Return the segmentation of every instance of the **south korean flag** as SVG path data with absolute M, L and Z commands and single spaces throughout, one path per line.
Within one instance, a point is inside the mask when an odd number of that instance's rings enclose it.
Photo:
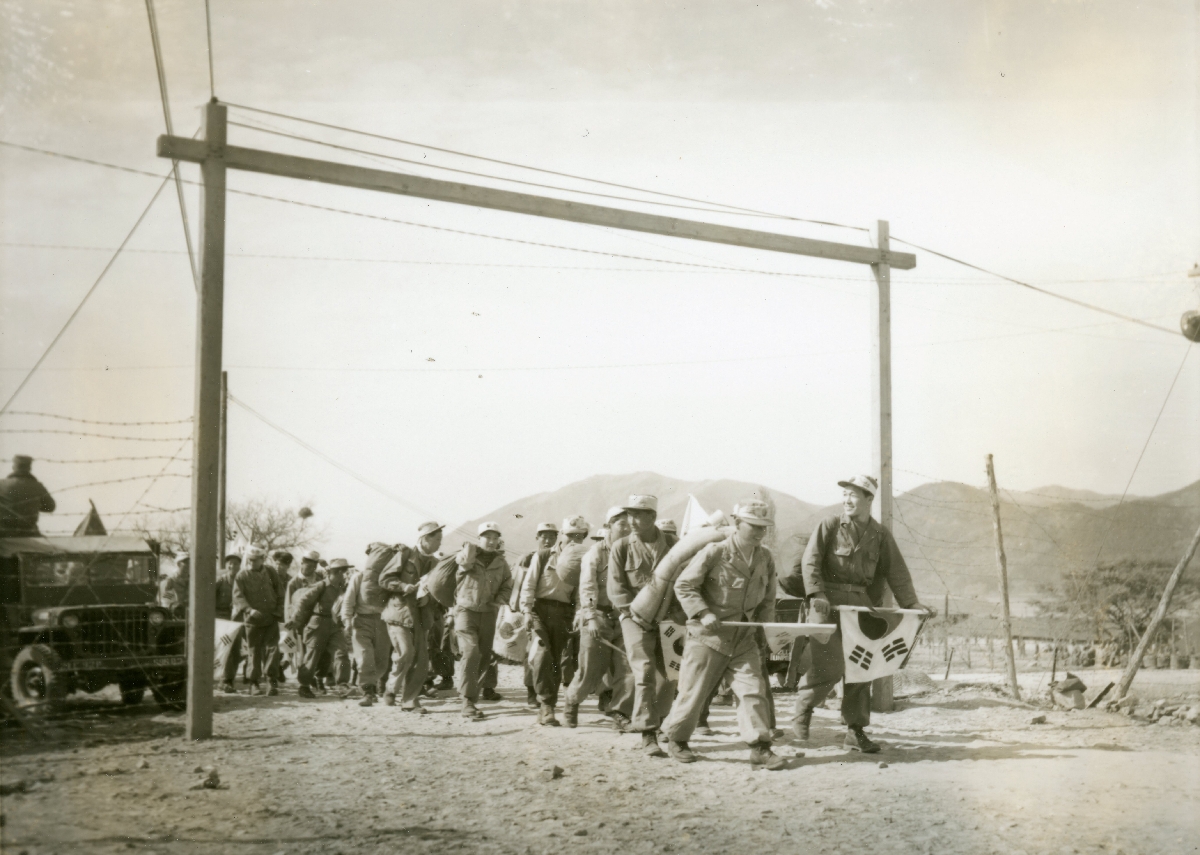
M 871 609 L 855 606 L 839 606 L 846 683 L 863 683 L 894 674 L 906 663 L 924 620 L 924 613 L 918 610 L 902 609 Z
M 673 682 L 678 681 L 681 669 L 686 633 L 686 628 L 682 625 L 668 621 L 661 621 L 659 625 L 659 630 L 665 670 L 668 681 Z

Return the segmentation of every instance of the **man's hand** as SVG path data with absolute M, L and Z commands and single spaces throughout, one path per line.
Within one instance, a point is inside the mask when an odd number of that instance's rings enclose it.
M 713 631 L 720 629 L 721 624 L 720 620 L 715 614 L 710 611 L 703 614 L 700 619 L 700 623 L 706 630 Z
M 922 611 L 924 612 L 927 619 L 937 618 L 938 613 L 936 608 L 917 602 L 911 608 Z
M 290 632 L 297 633 L 298 628 L 294 621 L 289 621 L 284 624 L 284 628 Z
M 830 623 L 833 609 L 828 597 L 823 593 L 819 593 L 811 596 L 809 601 L 811 610 L 820 623 Z
M 602 636 L 602 632 L 600 622 L 595 618 L 590 618 L 587 622 L 587 631 L 590 637 L 594 639 L 600 639 Z

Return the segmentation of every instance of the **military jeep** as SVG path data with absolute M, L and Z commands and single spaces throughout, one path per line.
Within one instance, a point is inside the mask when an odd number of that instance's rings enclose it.
M 159 705 L 182 710 L 186 696 L 186 624 L 156 605 L 158 559 L 143 539 L 114 536 L 0 538 L 0 666 L 8 667 L 11 696 L 18 706 L 44 711 L 53 709 L 73 691 L 96 692 L 109 685 L 118 684 L 124 704 L 140 704 L 148 687 Z

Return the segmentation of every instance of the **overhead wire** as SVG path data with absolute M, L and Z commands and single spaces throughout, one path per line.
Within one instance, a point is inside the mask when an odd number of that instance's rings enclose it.
M 111 257 L 92 285 L 85 294 L 69 317 L 33 366 L 20 382 L 14 391 L 0 408 L 0 414 L 4 414 L 62 337 L 106 276 L 151 209 L 170 179 L 169 173 L 156 190 L 128 233 Z
M 55 434 L 73 436 L 98 438 L 112 440 L 154 442 L 165 442 L 180 441 L 181 437 L 148 437 L 111 435 L 88 432 L 51 429 L 6 429 L 0 429 L 0 434 Z M 192 437 L 184 437 L 184 441 L 190 440 Z
M 774 218 L 868 232 L 867 228 L 828 221 L 795 217 L 756 209 L 716 202 L 592 178 L 464 152 L 403 139 L 249 106 L 225 102 L 226 106 L 330 129 L 409 146 L 541 173 L 684 201 L 725 208 L 730 211 Z
M 11 410 L 4 414 L 10 416 L 34 416 L 87 424 L 113 426 L 160 426 L 186 424 L 192 423 L 193 419 L 189 417 L 184 419 L 160 421 L 109 421 L 95 420 L 36 411 L 19 411 Z

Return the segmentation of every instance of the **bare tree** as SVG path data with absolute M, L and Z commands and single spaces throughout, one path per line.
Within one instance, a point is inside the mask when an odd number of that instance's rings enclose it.
M 298 507 L 285 507 L 261 497 L 230 504 L 227 509 L 227 543 L 254 543 L 270 551 L 277 549 L 299 550 L 324 543 L 328 535 L 324 526 L 315 525 L 310 521 L 313 515 L 308 502 L 300 503 Z M 190 516 L 186 511 L 166 517 L 142 517 L 135 520 L 131 526 L 158 550 L 168 554 L 180 554 L 190 551 Z

